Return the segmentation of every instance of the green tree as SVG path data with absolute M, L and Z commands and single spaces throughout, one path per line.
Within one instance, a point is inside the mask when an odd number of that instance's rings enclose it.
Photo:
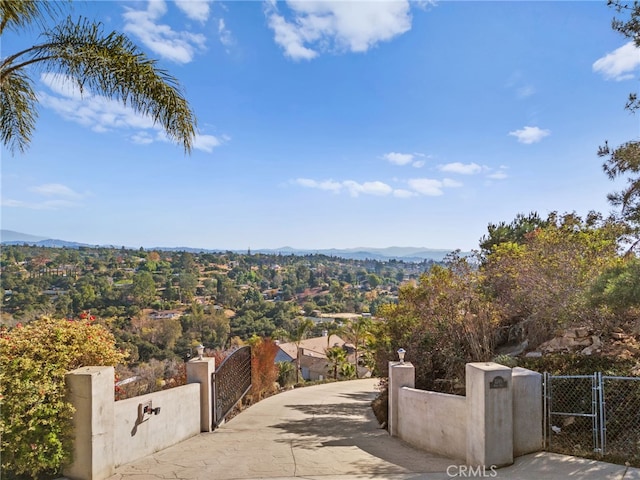
M 636 139 L 624 143 L 618 147 L 612 148 L 606 143 L 598 149 L 598 155 L 605 158 L 603 165 L 603 170 L 611 180 L 627 176 L 626 188 L 608 195 L 608 199 L 612 205 L 620 207 L 622 218 L 635 225 L 634 239 L 632 240 L 630 250 L 640 245 L 640 198 L 640 142 Z M 609 0 L 608 4 L 614 8 L 624 18 L 614 18 L 612 22 L 612 28 L 620 33 L 626 38 L 632 41 L 640 54 L 640 2 L 636 0 L 631 5 L 619 0 Z M 625 109 L 633 113 L 640 108 L 640 99 L 635 91 L 629 94 Z
M 584 220 L 572 213 L 562 216 L 551 214 L 548 219 L 548 226 L 534 231 L 527 235 L 524 243 L 506 242 L 494 246 L 482 269 L 484 288 L 502 314 L 505 326 L 522 325 L 523 337 L 529 340 L 531 347 L 545 340 L 555 331 L 570 322 L 579 321 L 584 324 L 592 324 L 598 321 L 599 315 L 593 308 L 589 308 L 589 291 L 595 280 L 608 268 L 616 264 L 618 260 L 618 239 L 624 227 L 612 219 L 602 220 L 597 214 L 591 214 Z
M 382 282 L 381 278 L 378 275 L 374 274 L 368 274 L 366 278 L 368 283 L 370 287 L 375 289 L 375 288 L 379 286 Z
M 180 289 L 181 300 L 186 302 L 191 300 L 195 296 L 196 290 L 198 283 L 198 277 L 194 273 L 186 272 L 182 272 L 178 278 L 178 282 Z
M 592 301 L 595 305 L 606 306 L 612 310 L 617 317 L 623 317 L 628 310 L 640 307 L 640 260 L 636 257 L 629 257 L 620 260 L 619 264 L 607 269 L 597 280 L 591 289 Z
M 343 364 L 347 362 L 347 358 L 346 353 L 343 348 L 339 346 L 335 346 L 330 348 L 326 350 L 326 355 L 329 362 L 329 371 L 333 376 L 334 380 L 338 380 L 338 373 L 340 368 Z
M 358 318 L 349 320 L 342 331 L 350 342 L 354 345 L 355 353 L 355 374 L 356 378 L 360 378 L 357 369 L 359 361 L 361 349 L 365 344 L 368 337 L 371 331 L 371 321 L 369 317 L 360 317 Z
M 134 303 L 142 307 L 148 306 L 155 298 L 156 294 L 156 286 L 152 274 L 146 271 L 141 271 L 134 276 L 131 291 Z
M 537 212 L 531 212 L 526 215 L 521 213 L 517 214 L 515 219 L 508 224 L 506 222 L 492 223 L 488 224 L 488 234 L 480 239 L 480 246 L 481 252 L 485 257 L 490 254 L 495 246 L 501 243 L 510 242 L 518 244 L 523 244 L 529 234 L 539 228 L 543 228 L 549 224 L 549 221 L 541 218 Z
M 281 361 L 276 363 L 278 370 L 278 378 L 277 380 L 281 388 L 286 388 L 295 383 L 295 367 L 293 363 L 286 361 Z
M 294 321 L 292 330 L 286 332 L 282 332 L 288 340 L 296 345 L 296 383 L 300 382 L 301 361 L 299 349 L 301 342 L 305 339 L 314 326 L 313 321 L 309 319 L 299 318 Z
M 341 378 L 350 379 L 356 376 L 357 368 L 355 365 L 348 362 L 344 362 L 339 366 L 339 370 L 338 372 Z
M 163 127 L 168 137 L 184 146 L 185 152 L 190 152 L 195 138 L 196 119 L 181 91 L 178 81 L 158 66 L 156 61 L 149 58 L 125 36 L 117 32 L 105 33 L 101 24 L 83 18 L 58 21 L 61 11 L 61 2 L 5 0 L 0 3 L 0 36 L 8 29 L 20 32 L 35 24 L 43 28 L 41 35 L 43 42 L 12 54 L 3 53 L 3 59 L 0 64 L 0 134 L 3 144 L 13 153 L 17 151 L 24 152 L 30 143 L 35 128 L 38 100 L 31 77 L 35 68 L 67 76 L 81 91 L 89 90 L 119 101 L 141 114 L 150 116 Z M 48 19 L 52 19 L 57 23 L 51 29 L 45 26 Z
M 400 288 L 398 303 L 381 305 L 377 315 L 381 320 L 373 325 L 371 346 L 375 351 L 376 367 L 379 375 L 384 376 L 387 372 L 388 361 L 397 360 L 397 349 L 404 348 L 407 352 L 407 361 L 412 361 L 416 368 L 416 388 L 441 391 L 456 392 L 456 386 L 464 381 L 465 363 L 472 361 L 488 361 L 492 356 L 495 330 L 499 322 L 498 313 L 482 294 L 480 287 L 480 273 L 463 258 L 454 257 L 446 267 L 437 265 L 421 276 L 417 284 L 408 283 Z

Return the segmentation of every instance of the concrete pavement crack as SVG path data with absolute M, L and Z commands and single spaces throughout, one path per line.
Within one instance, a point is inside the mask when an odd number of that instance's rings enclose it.
M 624 480 L 629 469 L 629 465 L 625 465 L 625 469 L 621 477 L 621 480 Z
M 294 465 L 294 468 L 293 477 L 296 477 L 297 470 L 297 466 L 296 459 L 293 446 L 294 440 L 291 440 L 290 445 L 291 452 Z

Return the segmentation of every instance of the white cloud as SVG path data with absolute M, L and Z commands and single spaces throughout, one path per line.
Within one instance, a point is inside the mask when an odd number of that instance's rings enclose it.
M 206 135 L 198 134 L 195 138 L 193 144 L 193 148 L 210 153 L 212 152 L 214 148 L 221 145 L 225 140 L 224 138 L 219 138 L 215 136 L 211 135 Z
M 378 181 L 360 183 L 348 180 L 343 182 L 344 187 L 348 190 L 351 196 L 356 197 L 361 194 L 365 194 L 379 196 L 385 196 L 390 194 L 394 191 L 388 184 Z
M 26 202 L 21 200 L 7 199 L 2 199 L 0 202 L 3 207 L 18 208 L 24 208 L 34 210 L 57 210 L 63 208 L 69 208 L 77 206 L 76 203 L 66 200 L 59 199 L 40 202 Z
M 352 180 L 338 181 L 331 180 L 321 181 L 305 178 L 299 178 L 291 181 L 291 183 L 304 187 L 328 191 L 337 194 L 344 192 L 348 193 L 351 197 L 358 197 L 362 195 L 387 196 L 393 196 L 397 198 L 406 198 L 415 197 L 419 195 L 430 196 L 438 196 L 443 195 L 445 188 L 456 188 L 464 186 L 461 182 L 447 178 L 440 180 L 425 178 L 419 178 L 409 179 L 406 183 L 410 189 L 402 188 L 394 188 L 390 185 L 382 181 L 358 182 Z
M 313 50 L 308 48 L 303 45 L 304 41 L 302 34 L 296 26 L 288 23 L 284 18 L 276 13 L 271 13 L 268 17 L 269 27 L 273 30 L 275 35 L 274 39 L 277 44 L 284 48 L 285 55 L 295 60 L 309 60 L 315 58 L 318 54 Z
M 192 61 L 196 52 L 205 49 L 206 37 L 201 34 L 184 31 L 175 31 L 168 25 L 158 23 L 159 19 L 167 13 L 167 6 L 163 0 L 153 0 L 148 2 L 146 10 L 136 10 L 128 7 L 123 15 L 125 22 L 124 31 L 135 36 L 148 48 L 156 54 L 164 58 L 177 63 L 188 63 Z M 196 15 L 196 9 L 202 9 L 202 6 L 190 7 L 185 7 L 186 1 L 180 8 L 184 11 L 188 9 L 191 15 Z M 199 4 L 204 2 L 194 2 Z M 199 13 L 200 18 L 203 13 Z
M 630 79 L 634 77 L 632 72 L 640 67 L 640 49 L 634 45 L 632 40 L 621 47 L 595 61 L 592 66 L 593 71 L 602 74 L 608 80 L 613 80 L 620 81 Z
M 343 187 L 341 183 L 330 180 L 320 182 L 310 179 L 303 178 L 299 178 L 294 181 L 301 186 L 310 188 L 314 188 L 327 191 L 331 191 L 337 194 Z
M 516 91 L 518 98 L 526 98 L 531 96 L 535 94 L 536 92 L 535 88 L 531 85 L 523 85 L 525 86 L 517 87 Z
M 29 188 L 29 191 L 45 196 L 50 197 L 64 197 L 72 199 L 78 199 L 84 196 L 74 191 L 70 188 L 64 185 L 56 183 L 51 183 L 49 184 L 45 184 Z
M 495 180 L 502 180 L 508 178 L 508 177 L 507 173 L 503 170 L 499 170 L 497 171 L 492 173 L 486 176 L 489 178 Z
M 156 124 L 150 116 L 137 113 L 132 108 L 124 106 L 121 102 L 97 95 L 85 90 L 81 95 L 78 88 L 68 77 L 47 73 L 41 74 L 41 80 L 55 95 L 45 92 L 37 92 L 41 105 L 54 111 L 65 119 L 72 121 L 99 133 L 103 133 L 118 130 L 135 130 L 129 137 L 133 143 L 144 145 L 160 141 L 168 142 L 169 140 L 160 125 Z M 210 153 L 215 147 L 231 139 L 225 135 L 219 137 L 203 134 L 197 134 L 193 144 L 194 148 Z
M 122 127 L 149 128 L 153 127 L 152 117 L 139 115 L 132 109 L 117 101 L 85 91 L 81 96 L 79 90 L 69 81 L 63 77 L 50 74 L 43 74 L 41 80 L 55 93 L 70 90 L 62 96 L 51 95 L 45 92 L 38 93 L 41 104 L 55 111 L 66 119 L 71 120 L 100 132 Z
M 551 131 L 546 129 L 541 129 L 538 127 L 525 126 L 522 129 L 509 132 L 509 136 L 515 136 L 519 142 L 525 144 L 529 144 L 536 143 L 540 141 L 545 137 L 551 134 Z
M 394 189 L 386 183 L 379 181 L 365 182 L 361 183 L 351 180 L 347 180 L 339 182 L 332 180 L 320 181 L 304 178 L 298 178 L 292 182 L 303 187 L 311 188 L 338 193 L 345 191 L 349 193 L 353 198 L 362 195 L 386 196 L 394 193 Z
M 484 168 L 475 163 L 465 164 L 458 162 L 454 162 L 446 164 L 441 165 L 437 166 L 440 171 L 459 174 L 467 175 L 471 175 L 480 173 Z
M 411 163 L 414 157 L 414 154 L 409 154 L 393 152 L 390 152 L 383 155 L 383 158 L 393 164 L 398 165 L 405 165 Z
M 463 183 L 460 182 L 452 179 L 446 178 L 445 177 L 442 181 L 442 185 L 445 187 L 452 188 L 458 188 L 463 186 Z
M 295 60 L 308 60 L 314 58 L 321 52 L 334 51 L 365 52 L 380 42 L 389 40 L 410 30 L 411 26 L 410 1 L 406 0 L 384 1 L 333 1 L 317 0 L 295 1 L 288 0 L 286 4 L 290 11 L 292 19 L 288 20 L 279 13 L 275 1 L 265 2 L 265 11 L 269 26 L 274 32 L 274 41 L 284 49 L 285 55 Z
M 153 137 L 146 132 L 140 132 L 131 136 L 130 138 L 134 143 L 142 145 L 145 145 L 153 143 L 155 141 Z
M 224 19 L 220 18 L 218 22 L 218 33 L 220 42 L 226 47 L 230 47 L 234 42 L 234 40 L 230 30 L 226 27 Z
M 413 197 L 418 195 L 416 194 L 418 193 L 403 189 L 396 189 L 392 192 L 394 196 L 400 198 L 408 198 Z
M 522 71 L 516 71 L 511 74 L 506 83 L 506 87 L 515 91 L 517 98 L 522 99 L 528 98 L 536 93 L 536 89 L 527 79 Z
M 3 207 L 22 208 L 36 210 L 54 210 L 79 206 L 79 201 L 89 195 L 88 193 L 79 193 L 65 185 L 57 183 L 49 183 L 28 188 L 28 192 L 36 193 L 36 198 L 27 201 L 23 200 L 9 199 L 4 198 L 0 201 Z M 41 201 L 38 197 L 45 197 L 46 199 Z
M 443 190 L 442 190 L 444 186 L 442 182 L 438 180 L 425 178 L 419 178 L 417 179 L 411 179 L 407 182 L 411 188 L 417 192 L 423 195 L 430 196 L 439 196 L 444 194 Z
M 202 22 L 206 22 L 209 16 L 210 10 L 210 3 L 206 0 L 174 0 L 177 7 L 190 19 Z
M 422 168 L 425 164 L 425 160 L 415 160 L 415 157 L 424 157 L 425 155 L 421 153 L 408 153 L 390 152 L 383 155 L 382 158 L 395 165 L 403 166 L 410 164 L 415 168 Z

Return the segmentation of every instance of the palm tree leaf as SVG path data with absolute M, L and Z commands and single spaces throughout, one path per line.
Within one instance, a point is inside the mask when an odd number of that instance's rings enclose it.
M 27 0 L 2 0 L 0 3 L 0 33 L 1 35 L 6 27 L 15 30 L 25 27 L 35 22 L 43 23 L 47 17 L 53 17 L 61 10 L 61 2 L 57 1 Z
M 182 144 L 187 154 L 191 151 L 195 137 L 196 119 L 181 91 L 178 81 L 164 70 L 158 68 L 155 61 L 150 59 L 125 36 L 116 32 L 104 34 L 102 25 L 82 18 L 75 22 L 69 19 L 42 35 L 48 40 L 4 59 L 0 68 L 0 84 L 3 90 L 10 87 L 4 82 L 7 76 L 30 65 L 38 65 L 45 71 L 63 75 L 69 78 L 83 91 L 87 90 L 120 101 L 142 115 L 149 116 L 156 123 L 161 125 L 170 139 Z
M 4 78 L 0 92 L 1 117 L 0 134 L 3 144 L 7 146 L 12 153 L 19 149 L 22 153 L 28 144 L 35 126 L 37 115 L 37 98 L 34 92 L 33 87 L 28 77 L 19 71 L 13 71 Z

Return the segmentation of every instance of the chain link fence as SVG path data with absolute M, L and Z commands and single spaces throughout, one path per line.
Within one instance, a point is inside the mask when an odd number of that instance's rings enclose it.
M 628 463 L 634 466 L 640 466 L 640 377 L 624 377 L 604 376 L 597 372 L 592 375 L 554 376 L 545 373 L 544 380 L 544 430 L 546 450 L 563 454 L 602 459 L 617 463 Z
M 590 456 L 600 451 L 601 438 L 600 431 L 598 401 L 598 375 L 552 376 L 545 373 L 545 396 L 546 424 L 544 430 L 547 450 L 568 455 L 585 456 Z
M 605 457 L 616 462 L 628 462 L 635 466 L 640 465 L 640 377 L 625 377 L 603 376 L 602 383 L 604 406 L 604 443 L 603 448 Z

